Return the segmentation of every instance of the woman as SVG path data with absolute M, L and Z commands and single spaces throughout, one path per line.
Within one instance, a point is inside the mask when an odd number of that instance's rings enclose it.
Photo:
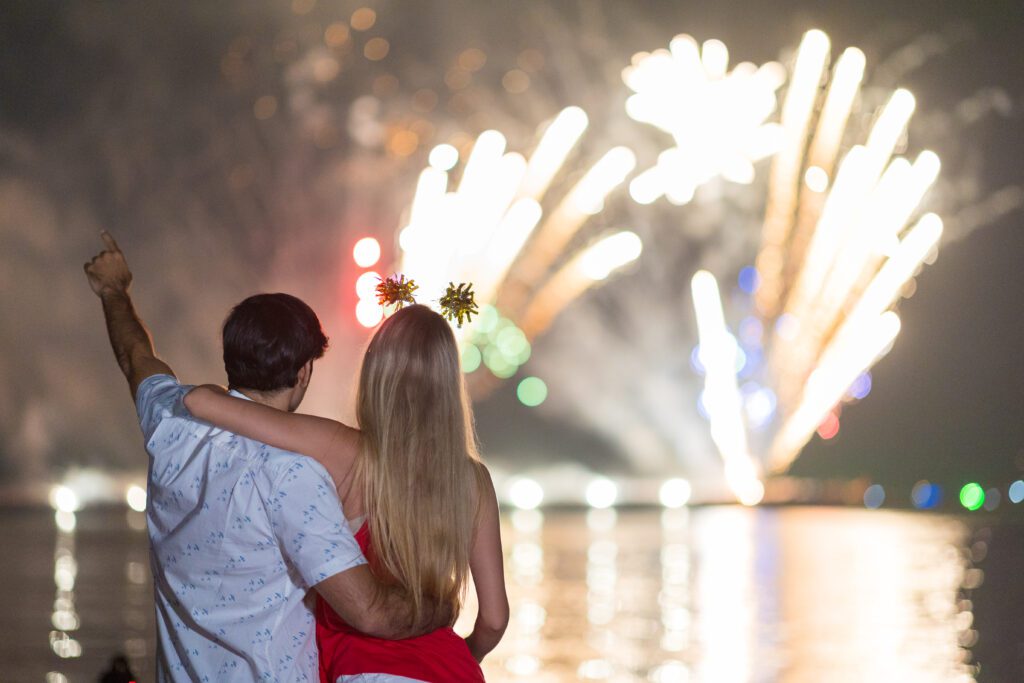
M 497 501 L 489 474 L 479 458 L 454 335 L 444 318 L 423 305 L 412 305 L 396 312 L 382 324 L 370 342 L 362 364 L 357 397 L 358 431 L 333 420 L 280 411 L 201 386 L 186 396 L 186 407 L 197 417 L 244 436 L 318 459 L 332 476 L 351 527 L 378 579 L 396 583 L 407 592 L 417 614 L 431 606 L 451 605 L 457 615 L 471 571 L 480 609 L 472 632 L 463 642 L 450 627 L 405 641 L 387 641 L 365 636 L 350 627 L 320 599 L 316 609 L 322 680 L 334 682 L 365 673 L 378 673 L 426 682 L 484 681 L 478 662 L 500 641 L 508 620 L 508 603 L 504 585 Z

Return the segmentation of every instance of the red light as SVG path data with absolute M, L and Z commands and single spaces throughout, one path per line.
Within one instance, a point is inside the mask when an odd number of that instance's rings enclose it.
M 825 440 L 829 440 L 833 438 L 838 434 L 840 426 L 839 418 L 834 412 L 830 412 L 828 415 L 818 428 L 817 432 L 820 437 Z

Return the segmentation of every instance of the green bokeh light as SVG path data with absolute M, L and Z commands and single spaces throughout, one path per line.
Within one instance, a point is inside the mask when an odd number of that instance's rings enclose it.
M 463 352 L 462 364 L 465 374 L 476 370 L 482 362 L 492 374 L 501 379 L 509 378 L 516 374 L 521 366 L 530 359 L 532 348 L 524 332 L 511 320 L 500 315 L 498 309 L 491 305 L 484 305 L 475 319 L 467 337 L 468 343 L 476 348 L 476 353 L 470 349 Z
M 461 357 L 461 364 L 463 373 L 469 374 L 478 369 L 482 360 L 482 355 L 478 347 L 473 344 L 467 343 L 462 350 Z
M 514 364 L 509 364 L 490 369 L 496 377 L 502 379 L 507 379 L 515 375 L 518 370 L 518 366 Z
M 485 335 L 493 331 L 498 322 L 500 317 L 497 308 L 491 305 L 485 305 L 481 307 L 475 322 L 475 329 Z
M 522 348 L 519 354 L 515 359 L 519 365 L 525 364 L 530 358 L 532 349 L 530 344 L 527 341 Z
M 546 384 L 540 378 L 531 376 L 523 379 L 519 384 L 516 391 L 518 399 L 525 405 L 531 407 L 537 407 L 547 399 L 548 391 Z
M 977 483 L 971 482 L 962 487 L 959 496 L 959 500 L 964 507 L 972 511 L 977 510 L 983 506 L 985 501 L 985 493 L 983 488 Z
M 484 349 L 483 356 L 484 363 L 491 372 L 496 376 L 500 378 L 506 378 L 512 376 L 518 368 L 516 364 L 510 363 L 495 345 L 489 345 Z
M 506 358 L 513 359 L 518 358 L 523 351 L 529 344 L 522 330 L 514 326 L 509 326 L 502 330 L 497 336 L 495 342 L 500 351 Z

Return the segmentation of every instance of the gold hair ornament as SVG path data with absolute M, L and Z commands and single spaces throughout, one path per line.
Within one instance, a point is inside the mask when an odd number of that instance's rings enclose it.
M 382 306 L 395 305 L 400 310 L 406 303 L 415 304 L 413 293 L 418 287 L 412 279 L 406 280 L 404 274 L 390 276 L 380 281 L 376 287 L 378 303 Z
M 461 283 L 456 287 L 451 281 L 445 293 L 439 301 L 444 316 L 450 321 L 455 319 L 460 329 L 464 321 L 471 322 L 471 316 L 478 313 L 478 309 L 472 289 L 472 283 Z

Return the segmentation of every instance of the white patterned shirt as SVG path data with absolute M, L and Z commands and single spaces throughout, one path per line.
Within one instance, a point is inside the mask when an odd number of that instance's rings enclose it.
M 137 410 L 150 457 L 147 514 L 156 603 L 158 681 L 260 682 L 277 683 L 319 680 L 313 614 L 303 601 L 308 590 L 325 578 L 366 562 L 344 520 L 342 508 L 332 481 L 324 468 L 314 460 L 230 433 L 194 419 L 183 405 L 183 396 L 191 389 L 167 374 L 148 377 L 137 390 Z

